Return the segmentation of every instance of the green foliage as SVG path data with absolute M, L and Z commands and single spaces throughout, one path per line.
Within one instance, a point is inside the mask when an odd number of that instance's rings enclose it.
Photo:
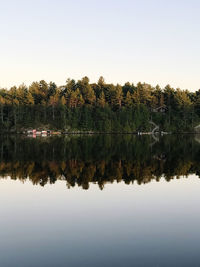
M 126 82 L 124 86 L 105 83 L 104 77 L 100 77 L 98 83 L 90 83 L 87 76 L 78 81 L 68 79 L 65 85 L 59 87 L 53 82 L 48 83 L 43 80 L 39 82 L 34 82 L 28 87 L 23 84 L 18 87 L 14 86 L 8 90 L 0 89 L 0 131 L 14 131 L 31 127 L 37 127 L 47 125 L 51 128 L 76 130 L 77 131 L 119 132 L 126 132 L 147 131 L 151 130 L 151 126 L 149 122 L 152 121 L 158 125 L 162 131 L 183 132 L 189 132 L 194 130 L 194 127 L 200 123 L 200 91 L 193 93 L 186 90 L 174 89 L 168 85 L 162 90 L 158 85 L 155 87 L 145 83 L 139 83 L 135 85 Z

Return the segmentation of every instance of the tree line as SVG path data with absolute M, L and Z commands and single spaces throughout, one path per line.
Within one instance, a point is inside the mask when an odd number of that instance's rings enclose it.
M 53 82 L 48 83 L 43 80 L 39 82 L 33 82 L 29 87 L 23 84 L 18 87 L 14 86 L 9 89 L 0 89 L 0 127 L 1 131 L 15 131 L 32 127 L 42 127 L 60 129 L 68 131 L 74 130 L 79 131 L 118 132 L 127 132 L 146 131 L 151 129 L 151 125 L 148 121 L 153 121 L 159 125 L 161 130 L 174 132 L 193 131 L 194 127 L 200 123 L 200 90 L 191 93 L 187 90 L 175 89 L 168 85 L 163 89 L 158 85 L 154 87 L 149 84 L 140 82 L 136 85 L 128 82 L 123 85 L 118 84 L 116 85 L 106 83 L 103 77 L 100 77 L 97 83 L 90 83 L 89 77 L 84 77 L 80 80 L 68 79 L 64 86 L 58 86 Z

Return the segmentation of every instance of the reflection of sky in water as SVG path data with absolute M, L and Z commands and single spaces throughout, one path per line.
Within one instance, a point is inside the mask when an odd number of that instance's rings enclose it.
M 154 181 L 146 185 L 142 185 L 106 184 L 104 191 L 100 191 L 97 185 L 91 185 L 89 190 L 85 191 L 78 187 L 67 190 L 64 182 L 59 181 L 55 184 L 43 187 L 33 186 L 29 181 L 23 184 L 18 181 L 0 180 L 0 200 L 1 206 L 0 210 L 1 216 L 0 224 L 1 228 L 0 235 L 0 266 L 199 266 L 200 262 L 199 250 L 200 242 L 199 232 L 200 218 L 199 210 L 200 198 L 200 179 L 194 176 L 188 178 L 182 178 L 178 180 L 173 180 L 168 183 L 163 180 L 158 183 Z

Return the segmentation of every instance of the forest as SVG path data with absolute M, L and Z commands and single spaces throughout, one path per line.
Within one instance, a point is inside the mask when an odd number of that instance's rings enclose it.
M 23 182 L 30 181 L 35 185 L 45 186 L 47 184 L 53 184 L 60 180 L 65 181 L 67 188 L 79 186 L 85 190 L 89 188 L 91 184 L 97 184 L 102 191 L 107 184 L 124 182 L 127 185 L 136 183 L 140 185 L 155 181 L 159 182 L 163 178 L 167 181 L 177 178 L 186 177 L 193 173 L 200 177 L 200 167 L 199 163 L 200 149 L 200 139 L 191 135 L 168 135 L 160 138 L 159 142 L 153 143 L 152 136 L 120 135 L 114 135 L 70 136 L 68 135 L 59 137 L 39 138 L 35 139 L 26 137 L 22 138 L 18 135 L 0 136 L 0 178 L 3 179 L 10 177 L 15 180 L 19 180 Z
M 146 83 L 139 83 L 136 85 L 128 82 L 123 85 L 107 84 L 102 76 L 97 83 L 90 83 L 89 77 L 84 77 L 80 80 L 76 81 L 72 79 L 67 79 L 66 84 L 62 86 L 58 86 L 53 82 L 48 83 L 43 80 L 39 82 L 33 82 L 29 87 L 23 84 L 18 87 L 14 86 L 9 89 L 0 88 L 0 132 L 19 132 L 25 129 L 35 128 L 52 129 L 59 129 L 66 132 L 79 131 L 105 132 L 132 133 L 140 131 L 148 131 L 152 130 L 151 120 L 159 126 L 160 131 L 175 132 L 194 132 L 194 128 L 200 124 L 200 90 L 193 92 L 187 90 L 175 89 L 168 85 L 163 89 L 158 85 L 154 87 Z

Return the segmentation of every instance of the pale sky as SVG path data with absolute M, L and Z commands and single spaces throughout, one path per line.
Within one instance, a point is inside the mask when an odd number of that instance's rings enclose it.
M 99 76 L 103 76 L 107 82 L 122 83 L 129 81 L 135 83 L 140 81 L 163 86 L 169 83 L 174 87 L 179 87 L 183 89 L 196 90 L 200 88 L 200 36 L 199 32 L 200 24 L 200 0 L 194 0 L 72 0 L 0 0 L 0 87 L 8 87 L 24 83 L 28 85 L 33 81 L 39 80 L 54 81 L 59 85 L 64 84 L 68 77 L 78 79 L 87 75 L 93 83 L 97 81 Z

